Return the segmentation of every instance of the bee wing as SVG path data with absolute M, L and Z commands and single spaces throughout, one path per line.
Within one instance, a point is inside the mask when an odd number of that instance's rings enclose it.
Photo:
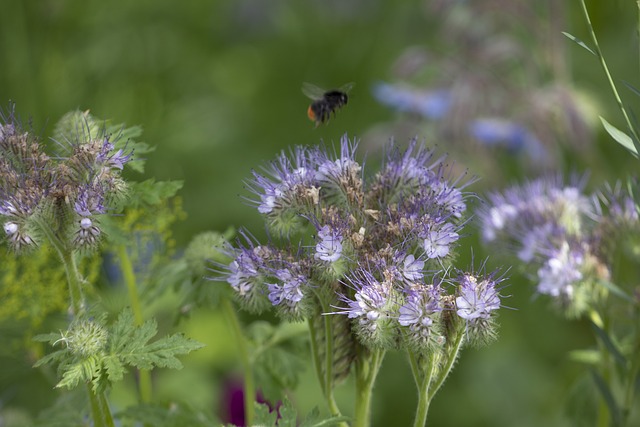
M 313 100 L 318 100 L 323 98 L 326 91 L 315 85 L 307 82 L 302 83 L 302 91 L 305 95 Z
M 345 93 L 349 93 L 351 90 L 355 85 L 355 83 L 354 82 L 350 82 L 341 86 L 338 90 Z

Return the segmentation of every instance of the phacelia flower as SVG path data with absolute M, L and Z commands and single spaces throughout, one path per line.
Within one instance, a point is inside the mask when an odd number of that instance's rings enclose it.
M 428 228 L 424 235 L 423 246 L 425 251 L 425 255 L 429 258 L 441 258 L 445 257 L 449 254 L 452 244 L 456 242 L 459 238 L 459 234 L 455 231 L 455 227 L 450 223 L 445 223 L 440 226 L 436 224 Z
M 318 237 L 320 240 L 316 245 L 316 252 L 315 256 L 316 258 L 324 261 L 333 262 L 337 261 L 342 255 L 342 242 L 343 238 L 338 230 L 334 229 L 327 225 L 324 225 L 318 232 Z
M 581 268 L 584 262 L 584 254 L 577 250 L 572 250 L 567 242 L 564 242 L 558 250 L 551 254 L 544 264 L 538 271 L 538 276 L 539 282 L 537 287 L 538 293 L 549 295 L 556 297 L 570 298 L 573 293 L 575 284 L 583 278 Z
M 496 287 L 496 282 L 490 277 L 481 278 L 468 273 L 462 275 L 458 280 L 458 295 L 455 300 L 456 304 L 456 312 L 461 318 L 472 322 L 476 319 L 488 319 L 492 314 L 492 312 L 500 308 L 501 303 L 499 293 Z

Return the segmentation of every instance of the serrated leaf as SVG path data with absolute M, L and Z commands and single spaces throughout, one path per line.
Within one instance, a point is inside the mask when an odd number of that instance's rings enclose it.
M 601 116 L 600 115 L 600 119 L 605 129 L 610 136 L 617 142 L 629 151 L 633 156 L 637 158 L 638 154 L 633 142 L 632 138 L 630 137 L 624 132 L 618 129 Z
M 60 382 L 54 387 L 59 388 L 66 388 L 71 389 L 75 387 L 81 382 L 89 382 L 98 376 L 100 369 L 100 364 L 98 358 L 95 356 L 91 356 L 78 361 L 65 368 Z
M 157 427 L 182 427 L 186 426 L 193 427 L 216 427 L 221 424 L 213 420 L 209 415 L 202 411 L 190 407 L 180 402 L 171 402 L 168 406 L 156 404 L 142 404 L 129 407 L 122 411 L 116 414 L 116 417 L 127 420 L 138 422 L 134 425 L 147 425 Z
M 157 182 L 153 179 L 149 179 L 141 182 L 133 182 L 129 183 L 129 188 L 131 196 L 131 206 L 135 207 L 142 206 L 151 206 L 159 204 L 163 200 L 173 197 L 183 186 L 183 181 L 163 181 Z
M 41 334 L 37 335 L 32 338 L 34 341 L 43 342 L 48 342 L 52 345 L 61 338 L 61 334 L 59 333 L 49 333 L 47 334 Z
M 53 362 L 59 362 L 63 360 L 67 354 L 67 349 L 61 349 L 63 350 L 58 350 L 47 355 L 38 360 L 33 366 L 34 368 L 46 365 Z
M 128 309 L 122 312 L 113 326 L 111 334 L 112 338 L 110 348 L 110 355 L 118 357 L 121 362 L 135 367 L 139 369 L 151 369 L 155 366 L 180 369 L 183 364 L 174 356 L 185 354 L 202 347 L 203 344 L 185 337 L 181 334 L 172 335 L 158 340 L 150 344 L 147 342 L 157 334 L 157 325 L 154 319 L 148 320 L 138 327 L 135 326 L 133 315 Z
M 277 422 L 278 412 L 277 410 L 271 410 L 267 404 L 261 404 L 257 402 L 254 403 L 255 412 L 253 426 L 260 425 L 271 427 L 275 427 Z
M 181 334 L 176 334 L 164 338 L 142 348 L 137 352 L 128 353 L 122 356 L 126 362 L 140 369 L 150 369 L 155 366 L 176 369 L 182 369 L 182 363 L 174 356 L 185 354 L 203 347 L 203 344 L 191 339 L 185 337 Z
M 103 363 L 105 371 L 107 375 L 108 380 L 112 382 L 116 382 L 122 380 L 127 370 L 120 360 L 116 355 L 108 355 L 103 359 Z
M 590 53 L 595 56 L 598 56 L 596 52 L 594 51 L 588 46 L 583 41 L 569 33 L 565 32 L 561 33 L 580 46 L 585 49 Z

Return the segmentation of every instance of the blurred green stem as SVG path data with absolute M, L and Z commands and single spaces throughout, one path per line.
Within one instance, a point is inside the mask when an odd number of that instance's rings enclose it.
M 90 384 L 86 385 L 89 397 L 93 422 L 93 427 L 115 427 L 106 398 L 103 393 L 96 394 Z
M 586 7 L 585 0 L 580 0 L 584 16 L 587 23 L 590 34 L 595 47 L 595 51 L 599 59 L 608 81 L 618 106 L 625 120 L 628 129 L 632 136 L 632 140 L 636 151 L 640 153 L 640 141 L 624 105 L 618 92 L 605 60 L 603 56 L 593 27 L 590 18 L 588 11 Z
M 120 244 L 117 248 L 124 280 L 127 287 L 131 306 L 137 326 L 142 326 L 144 319 L 136 284 L 136 279 L 132 264 L 126 246 Z M 150 403 L 152 399 L 152 384 L 150 370 L 138 370 L 139 378 L 139 395 L 141 402 L 146 403 Z
M 370 425 L 370 409 L 373 386 L 383 359 L 385 352 L 382 350 L 367 351 L 364 347 L 359 346 L 360 351 L 356 363 L 356 398 L 354 427 L 366 427 Z
M 244 384 L 244 400 L 245 422 L 246 426 L 252 426 L 254 418 L 254 404 L 256 392 L 253 377 L 253 369 L 249 355 L 246 342 L 236 311 L 228 298 L 221 297 L 221 305 L 227 319 L 230 324 L 235 335 L 238 346 L 240 361 L 243 370 Z
M 605 345 L 597 338 L 600 355 L 600 373 L 604 383 L 610 386 L 611 382 L 610 355 Z M 605 398 L 601 393 L 598 405 L 598 415 L 596 425 L 598 427 L 607 427 L 611 418 L 611 414 Z M 598 327 L 608 333 L 604 320 L 597 311 L 591 310 L 589 314 L 590 320 Z

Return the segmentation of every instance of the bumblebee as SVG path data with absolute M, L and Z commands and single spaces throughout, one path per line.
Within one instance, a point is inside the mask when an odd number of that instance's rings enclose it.
M 326 91 L 312 84 L 304 82 L 302 88 L 302 92 L 313 101 L 309 106 L 307 110 L 307 114 L 310 120 L 314 121 L 316 127 L 327 122 L 330 118 L 331 114 L 335 116 L 335 112 L 343 106 L 347 104 L 348 100 L 348 94 L 354 85 L 354 83 L 348 83 L 337 89 Z

